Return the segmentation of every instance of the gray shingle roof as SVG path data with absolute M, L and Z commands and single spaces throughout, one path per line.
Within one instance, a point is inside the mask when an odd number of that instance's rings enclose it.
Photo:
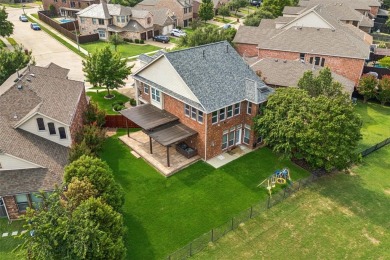
M 132 8 L 125 6 L 124 6 L 117 4 L 107 4 L 108 13 L 104 11 L 104 6 L 101 2 L 100 4 L 94 4 L 78 12 L 77 15 L 83 17 L 88 17 L 102 19 L 108 19 L 112 17 L 110 16 L 119 16 L 132 15 Z
M 292 61 L 290 60 L 286 61 L 275 59 L 248 59 L 247 61 L 253 71 L 261 71 L 261 76 L 264 81 L 268 84 L 287 87 L 290 86 L 297 86 L 299 79 L 303 76 L 304 72 L 309 71 L 309 70 L 313 71 L 314 75 L 318 75 L 319 71 L 324 68 L 305 63 L 298 61 Z M 336 73 L 332 72 L 332 75 L 335 81 L 340 82 L 344 87 L 345 92 L 349 94 L 353 93 L 354 87 L 354 82 Z
M 183 50 L 165 53 L 164 55 L 197 98 L 206 112 L 211 112 L 224 107 L 244 100 L 248 100 L 257 104 L 265 101 L 273 89 L 266 86 L 242 59 L 232 46 L 227 41 L 220 42 L 196 47 Z M 263 93 L 259 89 L 263 89 L 267 92 Z
M 356 10 L 370 10 L 370 6 L 377 7 L 381 6 L 380 2 L 376 0 L 301 0 L 298 5 L 301 6 L 307 6 L 313 4 L 321 4 L 319 3 L 326 4 L 338 4 L 347 5 Z
M 306 8 L 307 7 L 299 6 L 285 6 L 283 10 L 283 14 L 297 15 L 298 14 L 302 13 Z
M 160 9 L 156 9 L 150 10 L 153 16 L 153 20 L 154 24 L 161 26 L 170 25 L 168 24 L 173 24 L 174 20 L 169 17 L 170 10 L 167 8 L 158 8 Z
M 307 27 L 300 28 L 294 27 L 287 29 L 282 28 L 276 29 L 274 20 L 272 24 L 269 20 L 262 20 L 257 30 L 252 28 L 245 27 L 240 27 L 234 39 L 235 43 L 248 43 L 253 44 L 258 43 L 259 49 L 266 49 L 315 54 L 343 57 L 348 57 L 361 59 L 365 59 L 369 57 L 369 44 L 365 42 L 361 35 L 357 34 L 345 24 L 339 21 L 322 5 L 317 5 L 311 9 L 314 11 L 335 28 L 335 29 L 315 28 Z

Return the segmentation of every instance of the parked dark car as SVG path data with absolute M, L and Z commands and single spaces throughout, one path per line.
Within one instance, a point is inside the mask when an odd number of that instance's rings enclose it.
M 157 35 L 159 36 L 154 36 L 153 39 L 155 41 L 166 43 L 168 43 L 170 40 L 171 39 L 167 36 L 161 35 Z
M 262 3 L 261 0 L 250 0 L 250 4 L 253 6 L 259 7 L 261 4 Z
M 31 23 L 30 27 L 32 28 L 30 29 L 37 30 L 41 30 L 40 26 L 36 23 Z
M 20 21 L 24 22 L 28 22 L 28 20 L 26 16 L 24 15 L 20 15 L 19 18 Z

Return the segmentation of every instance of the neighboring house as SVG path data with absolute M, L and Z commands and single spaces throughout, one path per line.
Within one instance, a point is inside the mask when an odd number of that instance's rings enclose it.
M 298 6 L 306 6 L 318 4 L 325 4 L 330 3 L 336 5 L 336 4 L 341 5 L 345 5 L 365 15 L 367 15 L 371 17 L 369 18 L 374 18 L 377 16 L 379 9 L 381 5 L 381 2 L 377 0 L 300 0 L 298 4 Z
M 143 60 L 147 64 L 133 74 L 136 88 L 136 96 L 138 107 L 121 111 L 122 114 L 142 127 L 144 132 L 148 134 L 150 138 L 167 147 L 177 144 L 178 140 L 185 138 L 185 143 L 189 146 L 196 149 L 200 157 L 207 160 L 233 148 L 242 145 L 252 148 L 263 138 L 256 136 L 253 125 L 253 118 L 260 113 L 261 107 L 273 91 L 273 89 L 265 85 L 260 79 L 248 66 L 229 43 L 225 41 L 172 52 L 163 53 L 151 60 Z M 160 118 L 156 117 L 161 114 Z
M 372 37 L 354 26 L 339 21 L 329 12 L 327 8 L 321 5 L 317 5 L 296 17 L 283 17 L 275 19 L 263 19 L 258 27 L 240 26 L 233 41 L 239 53 L 246 57 L 258 56 L 260 58 L 271 58 L 285 60 L 302 60 L 315 66 L 328 67 L 334 72 L 351 80 L 356 84 L 358 84 L 366 59 L 369 59 Z
M 51 63 L 48 67 L 32 66 L 12 75 L 0 88 L 0 216 L 16 219 L 29 207 L 33 207 L 39 200 L 35 194 L 39 191 L 49 192 L 53 190 L 56 184 L 61 184 L 62 180 L 64 167 L 67 163 L 69 149 L 77 133 L 83 125 L 83 115 L 87 104 L 84 83 L 67 79 L 68 70 Z
M 135 39 L 145 40 L 153 38 L 154 32 L 154 25 L 153 16 L 150 11 L 134 9 L 130 7 L 123 6 L 116 4 L 107 4 L 104 0 L 99 4 L 95 4 L 88 7 L 77 13 L 80 31 L 83 35 L 95 33 L 99 33 L 99 38 L 103 40 L 108 40 L 110 35 L 117 34 L 125 38 L 134 40 Z
M 312 71 L 315 76 L 317 76 L 322 67 L 312 65 L 302 61 L 290 60 L 271 59 L 269 58 L 259 59 L 256 57 L 254 58 L 247 58 L 246 61 L 250 67 L 268 86 L 277 87 L 296 87 L 298 84 L 298 82 L 303 76 L 306 71 Z M 354 89 L 354 82 L 336 73 L 332 72 L 332 76 L 334 80 L 342 84 L 345 93 L 351 96 Z
M 193 17 L 193 0 L 144 0 L 136 5 L 135 8 L 145 10 L 157 10 L 162 8 L 166 8 L 172 11 L 175 18 L 175 27 L 177 26 L 184 27 L 188 27 L 192 21 Z
M 218 13 L 218 9 L 223 5 L 227 4 L 230 0 L 213 0 L 213 6 L 214 14 L 217 15 Z M 202 0 L 194 0 L 193 4 L 193 8 L 194 18 L 198 18 L 199 15 L 198 14 L 200 5 L 202 2 Z
M 324 1 L 322 4 L 323 8 L 329 13 L 336 19 L 346 24 L 351 24 L 369 34 L 374 26 L 374 22 L 367 14 L 363 14 L 356 10 L 345 4 L 334 2 L 330 2 Z M 306 11 L 312 8 L 318 4 L 310 3 L 303 7 L 294 7 L 286 6 L 283 11 L 283 18 L 287 17 L 292 20 L 300 15 Z
M 173 13 L 170 9 L 166 8 L 161 8 L 157 9 L 151 9 L 149 10 L 153 17 L 154 33 L 154 35 L 169 35 L 171 31 L 175 28 L 176 20 L 176 19 Z M 136 6 L 133 10 L 137 10 Z
M 100 0 L 44 0 L 42 1 L 43 9 L 46 10 L 50 10 L 50 5 L 54 6 L 57 13 L 62 16 L 69 17 L 76 17 L 76 13 L 89 6 L 93 4 L 96 4 L 100 2 Z

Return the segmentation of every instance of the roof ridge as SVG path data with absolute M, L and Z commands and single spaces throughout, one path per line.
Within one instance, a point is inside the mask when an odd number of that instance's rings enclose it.
M 171 51 L 164 53 L 166 54 L 179 52 L 186 51 L 198 48 L 200 48 L 208 46 L 215 45 L 223 43 L 228 43 L 231 47 L 231 45 L 227 40 L 223 40 L 225 41 L 222 41 L 200 45 L 184 49 Z

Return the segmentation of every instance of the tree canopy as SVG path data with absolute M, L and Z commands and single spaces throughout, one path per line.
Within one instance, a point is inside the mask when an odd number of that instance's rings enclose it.
M 274 17 L 282 16 L 283 14 L 283 10 L 285 6 L 295 6 L 297 5 L 297 1 L 291 0 L 263 0 L 261 7 L 262 10 L 267 11 L 273 14 Z
M 67 185 L 75 177 L 79 179 L 88 178 L 90 182 L 97 191 L 98 192 L 97 196 L 102 198 L 106 203 L 114 208 L 114 210 L 120 210 L 120 209 L 124 202 L 124 195 L 122 189 L 119 184 L 116 183 L 114 179 L 113 174 L 107 163 L 98 158 L 93 157 L 89 156 L 81 156 L 79 159 L 74 161 L 65 167 L 64 181 Z
M 272 19 L 276 17 L 270 12 L 261 8 L 258 10 L 257 10 L 253 13 L 248 15 L 245 20 L 244 23 L 244 25 L 249 26 L 255 26 L 257 27 L 260 23 L 262 19 Z
M 10 51 L 4 48 L 5 49 L 0 49 L 0 85 L 10 76 L 16 72 L 18 70 L 23 68 L 27 66 L 30 60 L 32 64 L 34 64 L 34 60 L 32 59 L 31 52 L 26 52 L 23 48 L 22 46 L 19 45 L 15 46 L 14 51 Z
M 211 20 L 214 16 L 213 4 L 211 0 L 202 0 L 201 5 L 200 3 L 198 14 L 200 19 L 206 22 L 207 20 Z
M 106 88 L 108 92 L 107 97 L 111 97 L 110 93 L 110 89 L 116 89 L 123 86 L 125 84 L 124 80 L 130 75 L 132 66 L 128 68 L 126 59 L 122 60 L 120 55 L 118 53 L 111 51 L 110 46 L 105 46 L 107 47 L 101 49 L 90 55 L 84 60 L 82 61 L 83 67 L 83 71 L 85 74 L 87 81 L 91 83 L 93 86 L 104 87 Z
M 363 95 L 363 102 L 366 103 L 368 99 L 375 97 L 376 93 L 376 88 L 378 84 L 378 82 L 377 78 L 373 75 L 369 74 L 366 74 L 362 76 L 359 82 L 357 89 L 359 93 L 359 94 Z
M 6 11 L 5 7 L 3 6 L 4 7 L 0 8 L 0 36 L 6 37 L 11 35 L 13 32 L 14 26 L 11 22 L 7 20 L 8 16 L 8 14 Z
M 304 158 L 312 168 L 325 168 L 326 170 L 339 169 L 345 169 L 358 159 L 356 152 L 358 141 L 361 137 L 360 130 L 362 123 L 360 118 L 349 99 L 343 95 L 338 95 L 330 98 L 322 94 L 313 97 L 306 90 L 295 88 L 282 88 L 276 90 L 275 94 L 271 95 L 267 103 L 264 115 L 258 116 L 255 120 L 255 129 L 259 135 L 263 137 L 266 143 L 270 145 L 274 151 L 280 153 L 289 158 Z
M 388 56 L 387 56 L 383 58 L 379 60 L 378 59 L 378 63 L 382 66 L 388 68 L 390 68 L 390 57 Z
M 379 82 L 376 97 L 381 103 L 383 105 L 387 104 L 385 103 L 390 103 L 390 76 L 388 75 L 386 75 L 382 77 L 382 78 Z
M 235 9 L 235 15 L 237 15 L 238 10 L 243 7 L 247 6 L 250 3 L 246 0 L 231 0 L 228 4 L 228 6 L 232 8 L 234 11 Z
M 223 17 L 223 21 L 225 17 L 230 15 L 230 10 L 228 6 L 228 5 L 225 4 L 225 5 L 220 6 L 218 9 L 218 14 L 222 16 Z
M 236 33 L 236 29 L 232 28 L 227 29 L 223 29 L 210 26 L 205 27 L 201 27 L 197 28 L 194 32 L 183 37 L 180 37 L 178 45 L 182 47 L 192 47 L 226 40 L 230 42 L 232 41 Z

